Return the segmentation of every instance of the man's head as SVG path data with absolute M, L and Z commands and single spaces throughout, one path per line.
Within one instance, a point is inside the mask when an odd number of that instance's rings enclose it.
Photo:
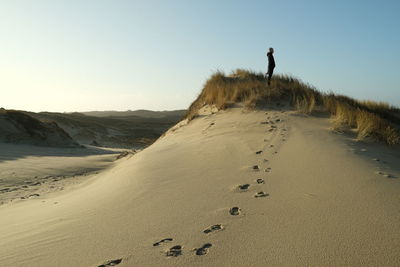
M 271 47 L 270 46 L 269 51 L 270 53 L 274 53 L 274 49 Z

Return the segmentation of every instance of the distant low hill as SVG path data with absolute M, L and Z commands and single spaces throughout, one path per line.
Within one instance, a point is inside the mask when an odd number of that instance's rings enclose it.
M 81 112 L 81 114 L 98 117 L 117 117 L 136 116 L 146 118 L 156 118 L 177 117 L 182 117 L 186 114 L 186 110 L 160 111 L 142 110 L 135 110 L 133 111 L 129 110 L 127 111 L 97 111 Z
M 79 113 L 64 113 L 42 112 L 38 113 L 28 112 L 25 113 L 42 121 L 50 121 L 55 122 L 62 128 L 75 140 L 82 144 L 88 144 L 101 146 L 127 148 L 138 147 L 143 147 L 152 143 L 168 129 L 182 119 L 186 111 L 185 110 L 169 111 L 160 111 L 138 110 L 136 111 L 128 111 L 124 112 L 116 111 L 95 111 Z
M 71 136 L 54 122 L 43 122 L 25 113 L 20 111 L 0 109 L 0 141 L 8 143 L 24 144 L 57 147 L 79 147 L 79 144 L 71 138 Z

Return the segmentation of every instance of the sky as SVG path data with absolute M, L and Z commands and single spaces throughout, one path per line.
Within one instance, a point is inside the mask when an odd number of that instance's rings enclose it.
M 163 1 L 85 0 L 0 0 L 0 108 L 38 111 L 66 112 L 100 110 L 133 110 L 140 109 L 163 110 L 186 109 L 200 92 L 207 78 L 217 70 L 229 73 L 238 67 L 266 73 L 267 60 L 266 53 L 269 46 L 275 49 L 276 73 L 293 75 L 323 91 L 347 95 L 362 100 L 384 101 L 400 107 L 399 62 L 400 58 L 400 1 L 348 1 L 295 0 L 255 1 L 224 0 L 212 1 L 167 0 Z

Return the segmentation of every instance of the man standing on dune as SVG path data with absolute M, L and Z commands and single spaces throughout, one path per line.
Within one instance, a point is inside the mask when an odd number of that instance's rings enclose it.
M 269 48 L 269 52 L 267 53 L 268 61 L 268 72 L 266 74 L 268 77 L 268 85 L 270 85 L 270 81 L 273 73 L 273 71 L 275 67 L 275 63 L 273 55 L 274 51 L 273 47 Z

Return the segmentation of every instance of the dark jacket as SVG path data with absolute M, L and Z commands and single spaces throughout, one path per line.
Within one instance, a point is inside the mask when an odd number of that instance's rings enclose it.
M 268 69 L 274 69 L 275 67 L 275 63 L 273 55 L 271 52 L 269 52 L 267 53 L 268 61 Z

